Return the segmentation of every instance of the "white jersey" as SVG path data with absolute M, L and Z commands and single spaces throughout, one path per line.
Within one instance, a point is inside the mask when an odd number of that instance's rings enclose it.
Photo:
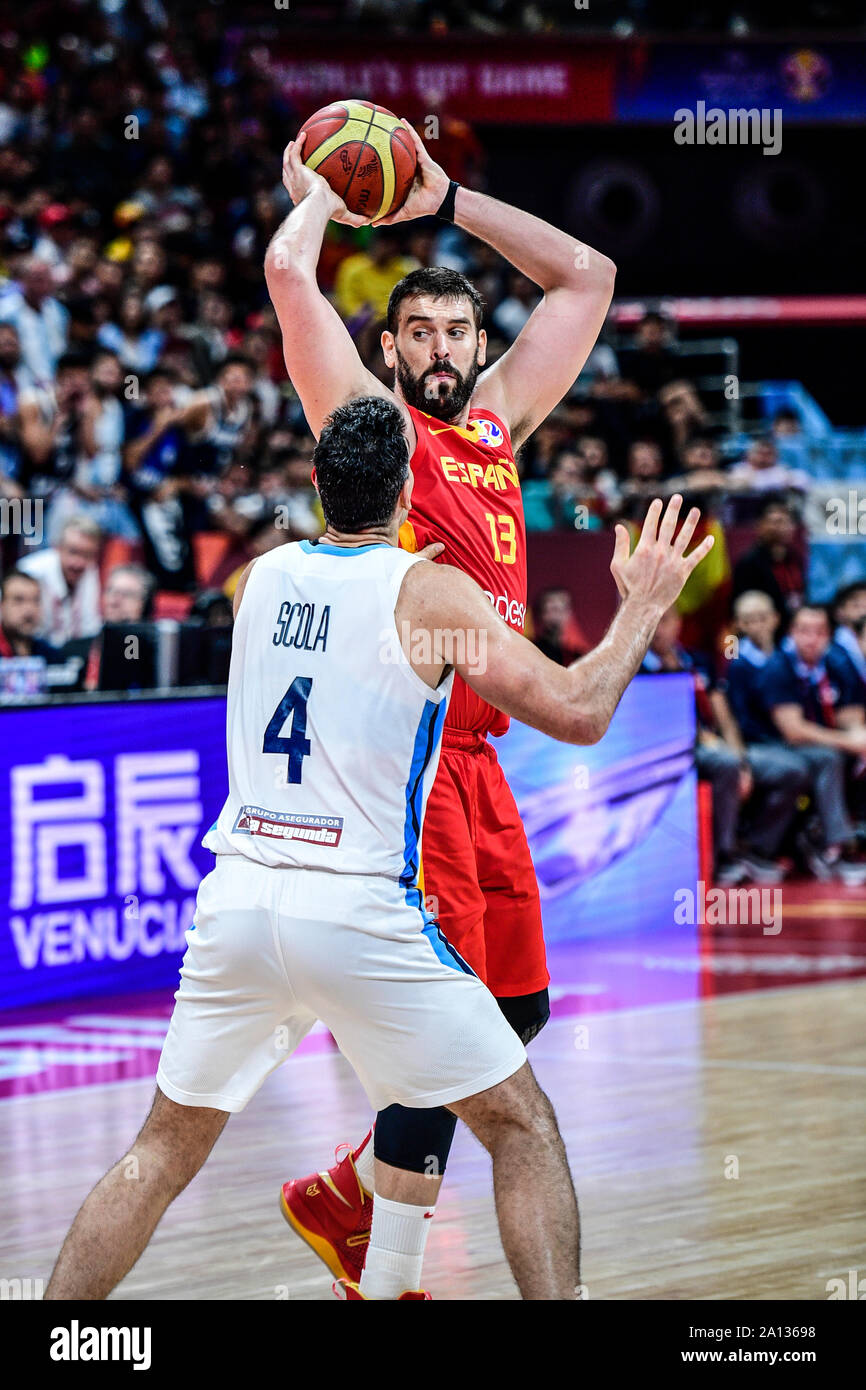
M 420 558 L 382 542 L 353 549 L 303 541 L 283 545 L 258 559 L 249 575 L 234 631 L 227 704 L 228 797 L 220 815 L 202 843 L 217 854 L 239 854 L 265 865 L 386 876 L 410 887 L 416 884 L 424 807 L 437 770 L 441 735 L 454 674 L 433 691 L 415 672 L 402 650 L 393 613 L 406 570 Z

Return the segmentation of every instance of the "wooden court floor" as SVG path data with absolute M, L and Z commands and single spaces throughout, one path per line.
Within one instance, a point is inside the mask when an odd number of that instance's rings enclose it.
M 746 993 L 553 1021 L 529 1049 L 537 1074 L 556 1106 L 581 1199 L 585 1281 L 589 1299 L 826 1300 L 828 1279 L 866 1273 L 866 1035 L 866 980 Z M 269 1081 L 244 1113 L 231 1119 L 206 1168 L 168 1212 L 141 1261 L 112 1297 L 119 1299 L 331 1299 L 329 1273 L 290 1232 L 277 1210 L 280 1181 L 328 1165 L 334 1143 L 360 1137 L 369 1122 L 366 1100 L 347 1064 L 334 1052 L 292 1059 Z M 68 1222 L 95 1179 L 125 1150 L 149 1104 L 154 1082 L 138 1080 L 20 1098 L 0 1104 L 0 1277 L 46 1277 Z M 497 1239 L 488 1158 L 464 1130 L 459 1130 L 428 1248 L 424 1282 L 437 1299 L 500 1300 L 518 1297 Z

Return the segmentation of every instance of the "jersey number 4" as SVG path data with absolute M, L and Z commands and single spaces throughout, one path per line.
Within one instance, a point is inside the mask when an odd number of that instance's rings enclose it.
M 273 714 L 265 731 L 263 742 L 263 752 L 288 755 L 287 783 L 292 784 L 301 784 L 303 759 L 311 753 L 311 745 L 307 736 L 307 706 L 312 686 L 312 677 L 297 677 L 287 690 Z M 286 722 L 291 717 L 291 734 L 285 738 L 281 732 Z

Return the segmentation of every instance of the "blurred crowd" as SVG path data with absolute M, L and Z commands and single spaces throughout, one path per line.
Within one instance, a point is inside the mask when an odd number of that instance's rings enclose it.
M 795 29 L 862 28 L 863 14 L 850 0 L 794 0 L 782 7 L 770 0 L 744 0 L 733 6 L 723 0 L 703 0 L 697 5 L 686 0 L 498 0 L 496 0 L 344 0 L 330 9 L 331 17 L 335 9 L 342 19 L 366 27 L 386 25 L 399 31 L 441 33 L 464 31 L 486 34 L 612 32 L 622 35 L 659 31 L 742 35 Z M 310 7 L 319 22 L 325 22 L 330 7 L 322 4 Z
M 0 665 L 16 667 L 7 690 L 140 688 L 225 679 L 233 589 L 246 561 L 279 543 L 320 534 L 323 516 L 310 477 L 311 436 L 283 366 L 278 330 L 261 271 L 265 247 L 290 206 L 280 180 L 280 151 L 300 122 L 269 73 L 266 55 L 223 26 L 218 8 L 167 10 L 133 3 L 35 6 L 0 44 L 0 505 Z M 712 784 L 718 873 L 772 880 L 799 804 L 810 796 L 824 828 L 808 847 L 814 872 L 856 875 L 866 692 L 866 588 L 839 597 L 833 614 L 806 605 L 806 551 L 800 517 L 811 479 L 779 457 L 779 444 L 802 430 L 797 412 L 784 407 L 740 450 L 708 408 L 669 322 L 649 312 L 628 338 L 603 335 L 565 400 L 538 429 L 518 458 L 529 532 L 598 531 L 620 520 L 637 529 L 650 496 L 678 491 L 699 504 L 717 543 L 656 639 L 646 670 L 693 670 L 697 682 L 700 774 Z M 415 265 L 442 264 L 464 271 L 485 295 L 491 362 L 512 343 L 538 301 L 538 289 L 487 246 L 442 223 L 417 222 L 376 232 L 329 227 L 319 277 L 371 369 L 387 378 L 378 340 L 390 289 Z M 535 639 L 558 660 L 572 659 L 585 646 L 567 590 L 543 594 L 534 612 Z M 445 121 L 433 153 L 461 182 L 484 186 L 483 148 L 465 124 Z M 115 635 L 141 626 L 139 665 L 110 660 Z M 779 677 L 757 676 L 747 708 L 733 674 L 765 666 Z M 182 625 L 181 648 L 146 633 L 162 617 Z M 501 19 L 524 7 L 489 6 Z M 375 7 L 357 3 L 358 19 Z

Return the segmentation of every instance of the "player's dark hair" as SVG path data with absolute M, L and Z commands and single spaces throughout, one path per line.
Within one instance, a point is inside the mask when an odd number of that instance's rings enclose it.
M 450 299 L 467 298 L 472 306 L 476 332 L 481 327 L 485 305 L 483 297 L 473 284 L 460 272 L 446 267 L 423 267 L 412 271 L 396 284 L 389 297 L 386 320 L 387 329 L 393 334 L 397 332 L 400 306 L 406 298 L 422 294 L 428 294 L 437 299 Z
M 317 484 L 326 522 L 340 532 L 354 533 L 389 522 L 409 470 L 409 454 L 402 413 L 395 404 L 382 396 L 360 397 L 339 407 L 328 416 L 313 455 Z

